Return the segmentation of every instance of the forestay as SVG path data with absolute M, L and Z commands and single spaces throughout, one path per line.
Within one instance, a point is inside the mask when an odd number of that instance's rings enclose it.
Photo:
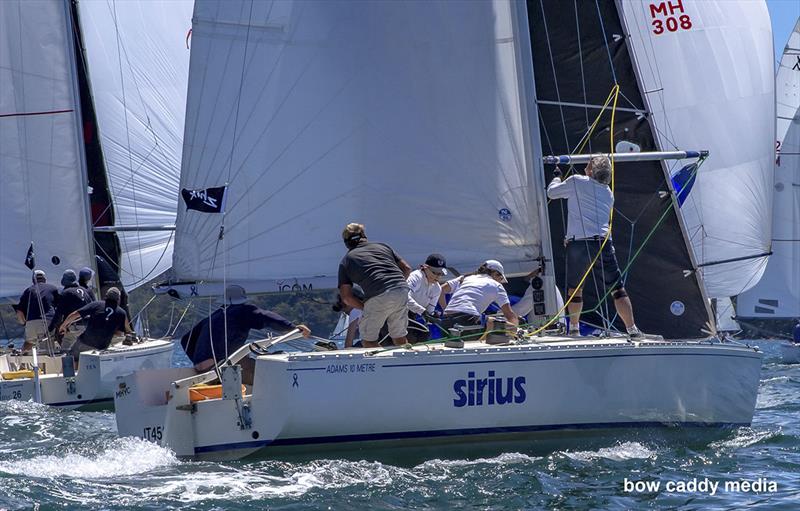
M 0 182 L 2 186 L 2 205 L 0 216 L 0 297 L 16 297 L 31 283 L 31 272 L 23 263 L 31 240 L 35 245 L 37 267 L 48 272 L 51 279 L 57 281 L 64 269 L 82 267 L 91 261 L 89 221 L 82 147 L 80 112 L 75 75 L 74 50 L 67 3 L 60 0 L 28 1 L 5 0 L 0 3 Z
M 78 10 L 90 84 L 113 205 L 115 224 L 123 226 L 174 225 L 179 193 L 178 189 L 188 78 L 189 54 L 187 37 L 191 24 L 193 0 L 149 0 L 118 2 L 78 2 Z M 120 277 L 126 288 L 131 289 L 163 273 L 171 265 L 172 233 L 168 231 L 154 232 L 117 232 L 120 243 Z
M 770 251 L 774 144 L 774 96 L 772 36 L 769 14 L 764 2 L 721 0 L 624 1 L 620 3 L 633 58 L 659 146 L 663 151 L 691 145 L 710 150 L 710 157 L 699 169 L 694 186 L 681 211 L 709 297 L 727 297 L 737 295 L 756 284 L 764 271 Z M 673 174 L 688 162 L 674 162 L 668 167 Z
M 776 80 L 777 106 L 777 138 L 778 156 L 775 171 L 772 254 L 762 278 L 756 286 L 738 297 L 737 303 L 739 316 L 762 318 L 791 318 L 800 316 L 800 19 L 794 29 L 784 50 L 777 72 Z
M 370 239 L 389 243 L 414 266 L 433 250 L 445 254 L 449 265 L 468 272 L 490 257 L 502 260 L 509 273 L 529 272 L 542 254 L 537 197 L 543 184 L 535 182 L 532 165 L 542 157 L 537 142 L 526 149 L 523 97 L 511 2 L 352 2 L 348 1 L 254 2 L 239 0 L 226 2 L 196 2 L 181 187 L 194 190 L 228 184 L 226 214 L 203 213 L 179 207 L 174 259 L 176 275 L 185 280 L 264 282 L 280 283 L 292 279 L 301 284 L 320 276 L 332 285 L 344 250 L 339 233 L 347 222 L 363 222 Z M 224 239 L 218 239 L 224 218 Z

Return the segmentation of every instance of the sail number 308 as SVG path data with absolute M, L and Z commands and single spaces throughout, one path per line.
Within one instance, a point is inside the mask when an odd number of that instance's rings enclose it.
M 654 3 L 649 5 L 650 14 L 652 19 L 653 33 L 657 35 L 663 34 L 666 31 L 671 32 L 675 32 L 679 30 L 688 30 L 692 28 L 692 22 L 690 16 L 686 14 L 681 0 L 672 0 L 664 2 Z

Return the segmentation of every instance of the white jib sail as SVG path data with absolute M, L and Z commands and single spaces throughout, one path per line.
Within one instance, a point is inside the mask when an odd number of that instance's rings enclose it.
M 123 2 L 82 1 L 78 3 L 81 30 L 86 52 L 88 75 L 97 118 L 98 130 L 111 192 L 116 225 L 131 226 L 173 225 L 176 216 L 188 78 L 189 53 L 187 37 L 191 24 L 193 0 L 132 0 Z M 172 233 L 168 231 L 154 232 L 121 232 L 117 234 L 121 244 L 120 277 L 126 288 L 131 289 L 156 277 L 170 267 L 172 257 Z
M 737 304 L 739 314 L 744 317 L 785 318 L 800 317 L 800 20 L 798 20 L 785 48 L 777 71 L 776 82 L 776 93 L 777 115 L 776 119 L 778 156 L 775 169 L 772 253 L 763 276 L 756 286 L 738 297 Z
M 228 185 L 224 240 L 218 238 L 223 215 L 179 208 L 173 266 L 179 279 L 252 282 L 327 277 L 334 285 L 338 263 L 345 252 L 340 233 L 347 222 L 364 222 L 370 240 L 387 242 L 412 265 L 420 264 L 430 252 L 440 252 L 460 271 L 470 271 L 487 258 L 501 259 L 509 273 L 531 271 L 542 252 L 532 165 L 541 156 L 537 139 L 525 156 L 517 45 L 513 32 L 514 16 L 511 2 L 378 2 L 322 1 L 266 2 L 239 0 L 222 2 L 197 1 L 195 10 L 181 188 L 196 189 Z
M 23 1 L 8 0 L 0 2 L 0 198 L 0 297 L 18 297 L 31 282 L 31 271 L 23 264 L 31 241 L 35 246 L 37 268 L 45 270 L 51 282 L 58 282 L 64 269 L 78 269 L 91 263 L 89 219 L 82 136 L 73 47 L 67 3 L 60 0 Z
M 755 285 L 764 271 L 771 244 L 774 137 L 774 95 L 772 34 L 769 15 L 764 1 L 704 0 L 641 1 L 625 0 L 621 4 L 637 69 L 660 148 L 697 147 L 710 150 L 710 156 L 697 173 L 696 182 L 681 211 L 708 294 L 715 298 L 734 296 Z M 668 168 L 674 173 L 688 162 L 675 162 Z

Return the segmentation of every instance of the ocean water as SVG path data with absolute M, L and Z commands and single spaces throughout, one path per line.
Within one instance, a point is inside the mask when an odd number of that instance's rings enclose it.
M 800 365 L 781 365 L 776 343 L 760 342 L 765 355 L 756 413 L 752 426 L 724 431 L 688 430 L 627 430 L 586 434 L 568 440 L 560 436 L 501 445 L 417 449 L 405 448 L 298 459 L 251 459 L 225 463 L 180 461 L 169 451 L 138 439 L 117 437 L 113 414 L 62 411 L 26 402 L 0 402 L 0 510 L 61 509 L 135 510 L 386 509 L 737 509 L 800 510 Z

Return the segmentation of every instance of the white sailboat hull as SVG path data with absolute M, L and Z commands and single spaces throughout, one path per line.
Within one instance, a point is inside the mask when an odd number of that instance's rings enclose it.
M 573 341 L 563 340 L 532 345 L 497 347 L 471 342 L 466 349 L 424 348 L 386 351 L 372 356 L 367 350 L 301 355 L 272 355 L 257 357 L 253 391 L 243 398 L 244 413 L 240 414 L 236 399 L 214 399 L 188 404 L 188 389 L 170 383 L 188 374 L 183 370 L 134 373 L 119 380 L 124 392 L 115 394 L 118 433 L 160 442 L 182 456 L 209 459 L 235 459 L 265 448 L 267 452 L 313 450 L 336 444 L 354 448 L 364 442 L 407 439 L 452 440 L 527 434 L 534 432 L 671 425 L 712 427 L 748 425 L 753 418 L 762 354 L 755 349 L 732 344 L 647 342 L 639 344 L 607 340 Z
M 787 344 L 781 344 L 780 349 L 782 362 L 786 364 L 796 364 L 800 363 L 800 344 L 791 343 Z
M 152 340 L 131 346 L 115 346 L 105 350 L 82 353 L 74 376 L 66 378 L 62 372 L 62 360 L 65 355 L 53 357 L 39 355 L 41 398 L 43 404 L 69 409 L 95 409 L 110 408 L 113 404 L 113 395 L 117 387 L 116 379 L 120 376 L 139 370 L 166 368 L 170 367 L 174 347 L 171 341 Z M 35 399 L 35 383 L 33 378 L 4 379 L 0 378 L 0 401 L 13 399 L 26 401 Z M 33 359 L 29 356 L 6 354 L 0 357 L 0 373 L 8 372 L 24 364 L 30 364 Z

